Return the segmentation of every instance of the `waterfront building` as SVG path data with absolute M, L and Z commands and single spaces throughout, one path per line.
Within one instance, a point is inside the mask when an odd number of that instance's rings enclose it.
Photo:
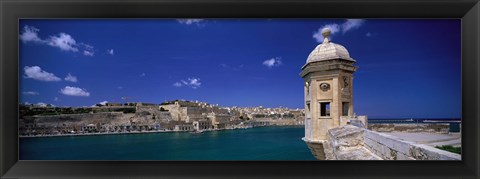
M 82 127 L 82 131 L 86 131 L 89 132 L 97 130 L 97 126 L 94 124 L 89 124 L 87 125 Z
M 194 130 L 194 126 L 191 124 L 183 124 L 181 125 L 175 125 L 174 131 L 192 131 Z
M 284 108 L 273 108 L 251 107 L 242 108 L 236 107 L 216 107 L 203 102 L 193 102 L 176 100 L 162 103 L 158 105 L 139 102 L 135 103 L 131 102 L 132 106 L 125 106 L 119 103 L 108 103 L 104 106 L 90 107 L 71 107 L 39 108 L 28 105 L 20 105 L 19 116 L 19 133 L 21 136 L 42 135 L 55 135 L 59 133 L 75 133 L 77 134 L 95 132 L 102 133 L 131 132 L 161 130 L 173 131 L 177 125 L 177 131 L 186 131 L 195 129 L 198 130 L 221 129 L 229 129 L 237 127 L 244 121 L 259 119 L 264 119 L 270 122 L 262 124 L 260 123 L 254 124 L 259 126 L 268 125 L 286 125 L 301 124 L 296 121 L 303 116 L 303 112 Z M 43 115 L 43 114 L 57 113 L 57 115 Z M 194 122 L 199 124 L 194 126 Z
M 354 117 L 353 107 L 353 74 L 358 68 L 354 65 L 356 61 L 350 57 L 349 53 L 344 46 L 331 42 L 329 38 L 331 31 L 327 27 L 321 31 L 324 38 L 323 43 L 319 44 L 309 55 L 305 65 L 302 68 L 300 75 L 304 80 L 305 130 L 305 136 L 303 139 L 312 150 L 313 144 L 322 145 L 327 139 L 327 131 L 332 128 L 347 124 L 347 120 L 343 120 L 342 116 Z
M 208 120 L 203 120 L 199 121 L 193 121 L 194 130 L 198 131 L 210 129 L 212 128 L 212 122 Z

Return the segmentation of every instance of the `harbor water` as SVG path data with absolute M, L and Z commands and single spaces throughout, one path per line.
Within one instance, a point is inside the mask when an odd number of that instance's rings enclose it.
M 261 127 L 246 129 L 212 131 L 195 134 L 184 132 L 152 133 L 134 134 L 102 135 L 78 136 L 44 137 L 23 137 L 19 139 L 19 159 L 22 160 L 181 160 L 185 161 L 206 160 L 228 161 L 245 160 L 265 161 L 272 160 L 315 160 L 307 146 L 301 139 L 304 135 L 304 126 L 284 126 L 282 127 Z

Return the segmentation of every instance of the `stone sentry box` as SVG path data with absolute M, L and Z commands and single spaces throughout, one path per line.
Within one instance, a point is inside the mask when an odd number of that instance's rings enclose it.
M 327 140 L 327 133 L 329 129 L 343 125 L 347 125 L 345 121 L 339 119 L 343 116 L 354 117 L 353 106 L 353 94 L 352 90 L 353 82 L 353 74 L 358 68 L 354 65 L 356 61 L 351 58 L 347 50 L 341 45 L 330 42 L 329 37 L 331 30 L 327 28 L 322 30 L 322 34 L 325 40 L 315 48 L 309 55 L 306 63 L 302 68 L 300 75 L 304 80 L 305 104 L 305 137 L 302 139 L 308 143 L 320 143 Z

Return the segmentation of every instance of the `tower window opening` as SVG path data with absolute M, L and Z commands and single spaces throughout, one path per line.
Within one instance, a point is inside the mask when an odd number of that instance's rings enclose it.
M 348 116 L 349 106 L 350 106 L 349 102 L 342 102 L 342 116 Z
M 330 103 L 328 102 L 320 102 L 320 116 L 330 116 Z

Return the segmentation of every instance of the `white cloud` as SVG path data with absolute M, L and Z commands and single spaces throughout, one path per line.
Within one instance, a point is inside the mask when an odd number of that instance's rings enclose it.
M 36 106 L 41 107 L 47 107 L 47 104 L 42 102 L 40 102 L 36 104 Z
M 146 75 L 147 74 L 144 73 L 140 74 L 140 77 L 145 77 Z
M 118 86 L 117 89 L 123 89 L 123 86 Z
M 312 37 L 315 39 L 316 39 L 317 42 L 322 43 L 324 39 L 322 34 L 321 33 L 323 29 L 328 28 L 329 28 L 331 32 L 330 39 L 331 40 L 333 35 L 340 31 L 342 31 L 342 34 L 344 34 L 349 31 L 352 30 L 357 29 L 365 23 L 365 20 L 363 19 L 347 19 L 344 23 L 340 24 L 332 23 L 334 24 L 327 24 L 323 26 L 313 33 Z
M 94 56 L 94 47 L 90 45 L 83 43 L 78 43 L 84 47 L 83 55 L 84 54 L 86 56 Z
M 60 99 L 57 97 L 56 97 L 52 100 L 57 101 Z
M 353 29 L 357 29 L 366 21 L 362 19 L 347 19 L 347 21 L 346 22 L 342 24 L 342 33 L 346 33 L 346 32 L 351 30 Z
M 34 91 L 25 91 L 27 92 L 23 92 L 22 94 L 27 95 L 39 95 L 39 93 Z
M 371 37 L 373 35 L 369 32 L 368 31 L 365 35 L 367 36 L 365 37 Z
M 77 43 L 80 45 L 84 47 L 85 49 L 92 50 L 94 49 L 94 47 L 88 44 L 82 43 Z
M 61 93 L 65 95 L 72 96 L 90 96 L 90 93 L 88 92 L 84 89 L 78 88 L 79 87 L 74 87 L 66 86 L 66 87 L 60 90 L 60 94 Z
M 101 102 L 97 103 L 104 106 L 108 103 L 108 102 L 109 101 L 103 101 Z
M 43 40 L 38 37 L 38 35 L 39 29 L 38 29 L 34 27 L 28 26 L 24 26 L 24 32 L 20 35 L 20 39 L 25 43 L 30 41 L 37 42 L 43 42 Z
M 25 66 L 24 68 L 25 78 L 30 78 L 41 81 L 61 81 L 61 79 L 53 74 L 42 70 L 40 67 L 36 66 L 28 67 L 30 66 Z
M 322 30 L 326 28 L 329 28 L 331 32 L 331 36 L 332 35 L 340 31 L 340 26 L 337 24 L 327 24 L 320 28 L 314 33 L 312 37 L 316 39 L 316 41 L 320 43 L 323 42 L 324 38 L 322 34 Z
M 276 58 L 272 58 L 264 61 L 263 64 L 264 65 L 270 68 L 272 67 L 279 66 L 282 64 L 281 58 L 279 57 L 274 57 Z
M 201 26 L 205 25 L 204 24 L 203 22 L 206 20 L 202 19 L 177 19 L 177 21 L 181 24 L 192 25 L 194 24 L 200 27 Z
M 43 102 L 40 102 L 36 104 L 32 104 L 36 107 L 54 107 L 56 106 L 52 104 L 48 104 Z M 30 105 L 30 103 L 29 103 L 25 105 Z
M 77 52 L 78 50 L 77 46 L 78 46 L 74 38 L 68 34 L 64 33 L 61 33 L 57 36 L 49 36 L 51 37 L 47 40 L 47 44 L 53 47 L 57 47 L 65 51 L 70 51 Z
M 83 54 L 86 56 L 93 56 L 94 54 L 94 52 L 92 51 L 84 50 Z
M 176 87 L 181 87 L 182 85 L 182 83 L 178 82 L 176 82 L 172 85 Z
M 180 80 L 180 82 L 175 82 L 172 86 L 179 87 L 185 86 L 190 87 L 194 89 L 196 89 L 200 87 L 201 87 L 201 85 L 200 78 L 196 78 L 192 77 L 193 78 L 189 78 L 186 80 Z
M 76 76 L 72 76 L 69 72 L 68 74 L 64 79 L 64 80 L 72 82 L 77 82 L 78 80 Z
M 201 83 L 199 78 L 188 78 L 189 84 L 189 86 L 195 89 L 201 86 Z
M 77 41 L 70 35 L 66 33 L 59 33 L 58 35 L 50 36 L 50 37 L 46 39 L 42 39 L 37 35 L 40 30 L 34 27 L 30 26 L 24 26 L 24 30 L 22 34 L 20 34 L 20 38 L 24 43 L 32 41 L 33 42 L 38 42 L 42 44 L 46 44 L 53 47 L 56 47 L 64 51 L 81 52 L 86 56 L 93 56 L 94 54 L 94 47 L 90 45 L 83 43 L 77 43 Z
M 107 53 L 111 55 L 114 55 L 114 50 L 113 49 L 109 49 L 108 51 L 107 49 Z

